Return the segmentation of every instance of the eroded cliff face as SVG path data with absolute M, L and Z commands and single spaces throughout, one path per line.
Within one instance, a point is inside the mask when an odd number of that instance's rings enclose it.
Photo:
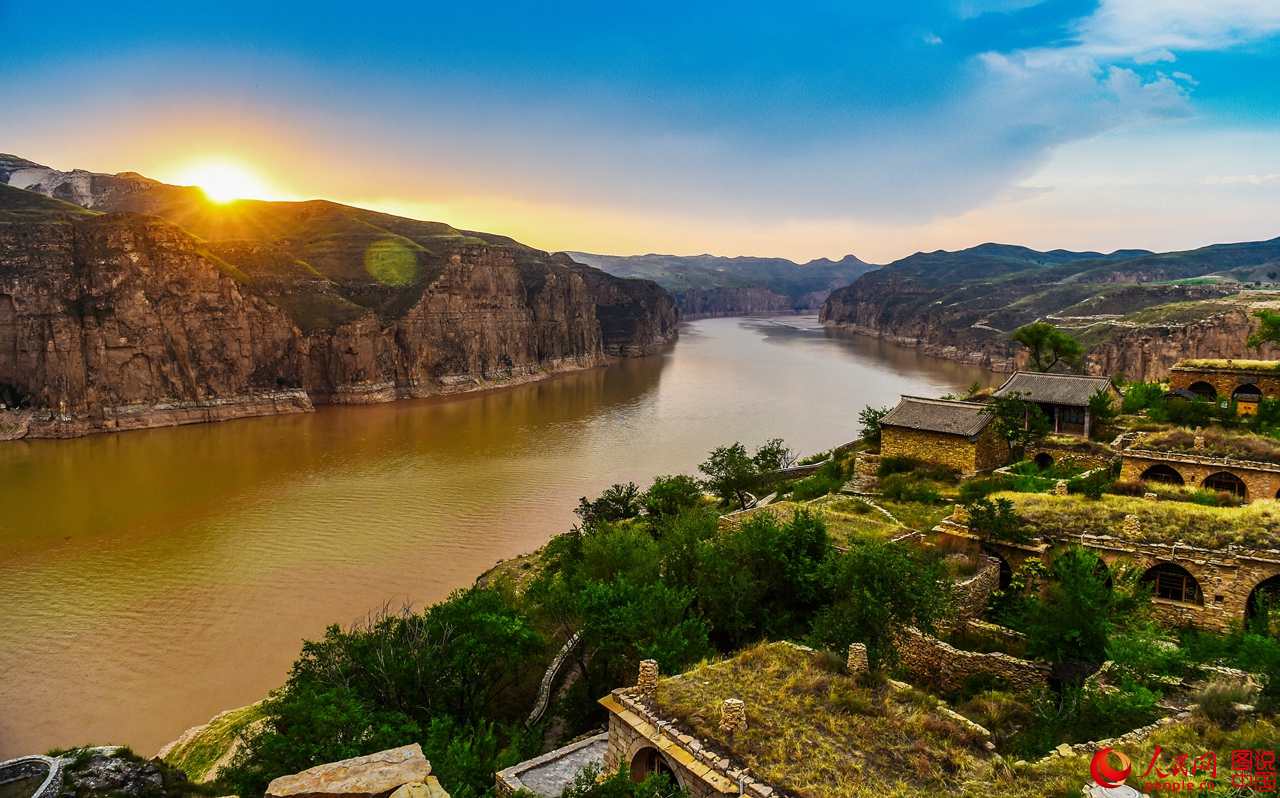
M 1195 322 L 1173 325 L 1155 325 L 1114 330 L 1107 340 L 1090 348 L 1086 358 L 1086 370 L 1090 373 L 1123 375 L 1131 379 L 1164 380 L 1168 378 L 1170 369 L 1177 361 L 1190 358 L 1280 359 L 1280 350 L 1271 345 L 1255 348 L 1248 347 L 1247 340 L 1253 328 L 1247 307 L 1237 307 Z
M 1246 343 L 1254 327 L 1250 301 L 1217 297 L 1214 301 L 1177 303 L 1166 307 L 1190 306 L 1190 311 L 1169 321 L 1144 321 L 1142 311 L 1133 315 L 1137 322 L 1112 313 L 1091 317 L 1043 317 L 1082 340 L 1085 345 L 1084 369 L 1086 373 L 1114 375 L 1133 380 L 1166 380 L 1173 365 L 1186 358 L 1280 358 L 1280 349 L 1269 345 L 1257 349 Z M 820 319 L 826 324 L 917 349 L 929 355 L 974 364 L 999 372 L 1011 372 L 1027 365 L 1027 351 L 1011 343 L 1008 331 L 963 317 L 942 305 L 919 312 L 895 314 L 893 298 L 874 299 L 865 293 L 843 288 L 830 296 L 820 312 Z M 1191 317 L 1193 311 L 1202 315 Z
M 0 225 L 0 383 L 37 412 L 25 418 L 28 436 L 71 436 L 96 430 L 129 428 L 310 409 L 310 401 L 299 387 L 305 361 L 305 343 L 282 311 L 246 293 L 201 254 L 192 238 L 158 219 L 123 215 Z
M 651 282 L 616 279 L 570 261 L 540 258 L 526 248 L 469 239 L 436 258 L 420 284 L 376 296 L 377 311 L 349 301 L 340 289 L 360 297 L 379 288 L 340 286 L 317 274 L 302 279 L 284 269 L 294 262 L 269 245 L 220 246 L 197 239 L 165 220 L 136 214 L 72 215 L 50 206 L 37 215 L 0 214 L 0 328 L 0 426 L 0 438 L 72 436 L 95 432 L 310 410 L 317 402 L 374 402 L 491 387 L 604 364 L 610 356 L 647 354 L 674 340 L 678 316 L 672 298 Z

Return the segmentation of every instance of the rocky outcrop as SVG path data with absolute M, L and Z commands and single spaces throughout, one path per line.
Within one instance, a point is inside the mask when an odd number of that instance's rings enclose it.
M 1155 325 L 1131 328 L 1118 328 L 1104 341 L 1091 347 L 1086 357 L 1086 366 L 1089 373 L 1134 375 L 1147 380 L 1166 380 L 1169 376 L 1171 367 L 1181 360 L 1191 358 L 1219 358 L 1223 357 L 1273 359 L 1280 358 L 1280 348 L 1266 344 L 1261 349 L 1248 347 L 1247 340 L 1254 326 L 1246 307 L 1237 307 L 1201 320 L 1175 325 Z
M 1249 354 L 1248 339 L 1252 298 L 1239 292 L 1239 283 L 1211 278 L 1204 285 L 1176 283 L 1187 276 L 1224 273 L 1237 280 L 1271 279 L 1267 270 L 1280 251 L 1280 241 L 1210 247 L 1192 252 L 1157 255 L 1120 252 L 1101 257 L 1096 253 L 1037 252 L 1001 245 L 985 245 L 961 252 L 920 253 L 865 275 L 852 284 L 832 292 L 819 313 L 823 323 L 918 349 L 927 354 L 1007 372 L 1024 366 L 1027 352 L 1011 341 L 1011 333 L 1024 324 L 1044 319 L 1076 336 L 1085 346 L 1087 371 L 1147 380 L 1164 378 L 1173 362 L 1186 357 L 1241 357 Z
M 0 186 L 0 439 L 52 437 L 312 410 L 315 403 L 367 403 L 464 391 L 529 381 L 562 371 L 600 366 L 613 357 L 647 355 L 676 339 L 678 312 L 671 296 L 650 281 L 622 279 L 505 239 L 323 203 L 263 203 L 250 206 L 254 219 L 234 232 L 259 229 L 284 231 L 264 240 L 207 240 L 222 228 L 202 217 L 189 217 L 205 236 L 204 241 L 160 218 L 129 213 L 90 214 L 26 191 Z
M 296 774 L 276 778 L 269 784 L 266 795 L 270 798 L 379 798 L 390 795 L 404 785 L 425 783 L 431 773 L 430 763 L 426 760 L 419 744 L 414 744 L 313 767 Z

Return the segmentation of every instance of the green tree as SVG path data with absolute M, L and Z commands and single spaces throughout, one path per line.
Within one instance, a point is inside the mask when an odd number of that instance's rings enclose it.
M 640 586 L 619 578 L 611 582 L 589 581 L 576 596 L 582 638 L 578 661 L 587 677 L 590 696 L 599 696 L 634 679 L 640 659 L 655 659 L 664 673 L 677 673 L 712 653 L 706 623 L 693 612 L 694 594 L 692 590 L 672 587 L 660 582 Z
M 647 513 L 651 516 L 662 518 L 674 517 L 686 510 L 696 507 L 701 503 L 703 495 L 701 486 L 695 478 L 685 475 L 664 475 L 656 478 L 644 495 L 642 500 Z
M 904 546 L 885 541 L 861 544 L 830 560 L 824 574 L 828 595 L 835 599 L 815 616 L 810 637 L 814 644 L 843 652 L 851 642 L 861 642 L 867 644 L 870 657 L 878 666 L 893 660 L 892 637 L 895 630 L 905 624 L 928 630 L 946 613 L 950 600 L 940 559 L 923 557 Z
M 1080 663 L 1097 664 L 1104 659 L 1110 635 L 1121 624 L 1137 620 L 1141 616 L 1142 592 L 1132 574 L 1122 571 L 1111 575 L 1095 551 L 1081 547 L 1073 547 L 1053 558 L 1048 570 L 1048 582 L 1040 597 L 1031 599 L 1027 605 L 1025 627 L 1028 638 L 1028 653 L 1055 663 Z
M 767 441 L 757 449 L 752 458 L 753 463 L 758 471 L 763 472 L 780 470 L 789 467 L 795 463 L 796 455 L 785 443 L 782 438 L 774 438 Z
M 881 441 L 881 421 L 890 411 L 885 407 L 874 407 L 867 405 L 859 412 L 860 432 L 861 439 L 866 443 L 873 446 L 879 446 Z
M 1020 455 L 1030 443 L 1043 439 L 1051 430 L 1051 424 L 1047 416 L 1037 404 L 1024 400 L 1021 393 L 1015 392 L 1001 396 L 994 396 L 984 407 L 982 412 L 993 416 L 997 435 L 1005 439 L 1016 455 Z
M 1075 338 L 1046 322 L 1035 322 L 1018 328 L 1012 335 L 1012 340 L 1026 347 L 1030 353 L 1030 364 L 1036 371 L 1048 372 L 1060 363 L 1070 366 L 1076 365 L 1083 351 L 1083 347 Z
M 1280 313 L 1268 310 L 1256 310 L 1253 315 L 1259 320 L 1259 326 L 1249 337 L 1247 342 L 1250 347 L 1259 348 L 1266 343 L 1280 343 Z
M 994 540 L 1013 542 L 1023 542 L 1029 538 L 1021 518 L 1016 514 L 1012 501 L 1006 498 L 979 498 L 966 506 L 969 517 L 969 525 L 981 535 Z
M 699 549 L 699 564 L 694 576 L 700 612 L 710 622 L 713 638 L 721 650 L 732 650 L 763 638 L 776 639 L 803 634 L 812 615 L 825 601 L 821 566 L 832 552 L 824 523 L 809 513 L 800 511 L 784 524 L 768 513 L 750 518 L 731 534 L 719 535 L 706 540 Z
M 606 778 L 602 777 L 599 765 L 592 764 L 586 767 L 575 776 L 573 783 L 562 792 L 560 798 L 687 798 L 688 794 L 671 782 L 670 778 L 664 774 L 653 774 L 638 782 L 633 782 L 627 772 L 620 770 Z
M 754 461 L 742 443 L 736 442 L 731 445 L 719 447 L 713 450 L 705 461 L 699 466 L 699 470 L 706 475 L 705 486 L 726 504 L 736 504 L 740 508 L 746 508 L 750 490 L 759 478 L 759 471 Z
M 588 530 L 594 530 L 603 524 L 614 522 L 638 516 L 641 510 L 641 495 L 638 487 L 633 482 L 622 484 L 614 484 L 601 493 L 595 500 L 589 500 L 585 497 L 580 498 L 579 505 L 574 512 L 581 519 L 583 527 Z
M 1089 399 L 1088 408 L 1091 423 L 1090 432 L 1093 438 L 1105 438 L 1114 424 L 1118 414 L 1112 393 L 1108 389 L 1103 388 L 1094 393 Z

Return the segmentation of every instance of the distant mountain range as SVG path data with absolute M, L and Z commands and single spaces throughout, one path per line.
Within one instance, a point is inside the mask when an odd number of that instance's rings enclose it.
M 832 290 L 848 284 L 876 267 L 850 254 L 836 261 L 824 258 L 801 263 L 782 258 L 713 256 L 708 254 L 686 256 L 654 254 L 628 256 L 606 255 L 574 251 L 567 253 L 576 260 L 617 276 L 653 280 L 673 294 L 686 317 L 736 315 L 744 313 L 817 310 Z
M 915 254 L 868 273 L 830 295 L 820 313 L 823 322 L 921 348 L 934 354 L 1008 371 L 1019 364 L 1020 350 L 1009 341 L 1009 333 L 1024 324 L 1044 318 L 1073 332 L 1088 348 L 1090 369 L 1098 373 L 1125 374 L 1132 378 L 1160 378 L 1181 357 L 1240 357 L 1251 354 L 1245 342 L 1250 328 L 1250 312 L 1258 306 L 1280 302 L 1280 238 L 1267 241 L 1214 245 L 1184 252 L 1154 253 L 1144 250 L 1122 250 L 1108 254 L 1059 250 L 1042 252 L 1019 246 L 989 243 L 956 252 L 940 251 Z

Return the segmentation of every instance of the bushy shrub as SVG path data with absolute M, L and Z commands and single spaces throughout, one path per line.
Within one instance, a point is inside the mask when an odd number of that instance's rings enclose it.
M 1125 386 L 1123 396 L 1122 411 L 1126 413 L 1136 413 L 1156 405 L 1164 398 L 1165 390 L 1161 383 L 1149 382 L 1133 382 Z
M 982 498 L 976 500 L 967 506 L 970 527 L 983 536 L 996 540 L 1014 542 L 1022 542 L 1029 538 L 1021 519 L 1014 510 L 1013 504 L 1009 499 L 1003 498 L 992 499 Z
M 877 476 L 884 477 L 901 473 L 908 473 L 914 470 L 921 463 L 917 459 L 905 456 L 894 456 L 882 456 L 877 469 Z
M 804 501 L 840 491 L 846 481 L 843 469 L 838 461 L 832 460 L 825 463 L 812 475 L 795 483 L 792 487 L 791 492 L 792 498 L 798 501 Z
M 603 778 L 600 766 L 596 764 L 590 764 L 576 775 L 572 783 L 561 794 L 561 798 L 687 798 L 688 794 L 664 774 L 653 774 L 638 782 L 633 782 L 628 773 L 622 770 Z
M 594 530 L 604 524 L 638 516 L 641 510 L 641 496 L 638 486 L 631 482 L 624 484 L 614 484 L 601 493 L 594 501 L 581 496 L 575 513 L 580 519 L 585 530 Z
M 958 490 L 958 497 L 961 504 L 970 504 L 993 493 L 1010 490 L 1013 480 L 1002 475 L 991 476 L 974 478 L 961 483 Z
M 936 503 L 941 499 L 940 494 L 936 487 L 930 483 L 919 480 L 908 474 L 894 474 L 880 480 L 879 484 L 882 495 L 889 500 L 903 502 Z
M 702 500 L 702 488 L 695 478 L 685 475 L 663 475 L 655 478 L 654 482 L 645 493 L 642 500 L 646 511 L 652 516 L 665 517 L 674 516 L 688 509 L 698 506 Z
M 1202 716 L 1220 727 L 1228 729 L 1233 728 L 1238 724 L 1241 714 L 1235 707 L 1239 704 L 1252 704 L 1256 699 L 1256 692 L 1243 684 L 1221 680 L 1215 680 L 1204 686 L 1195 695 L 1196 710 Z

